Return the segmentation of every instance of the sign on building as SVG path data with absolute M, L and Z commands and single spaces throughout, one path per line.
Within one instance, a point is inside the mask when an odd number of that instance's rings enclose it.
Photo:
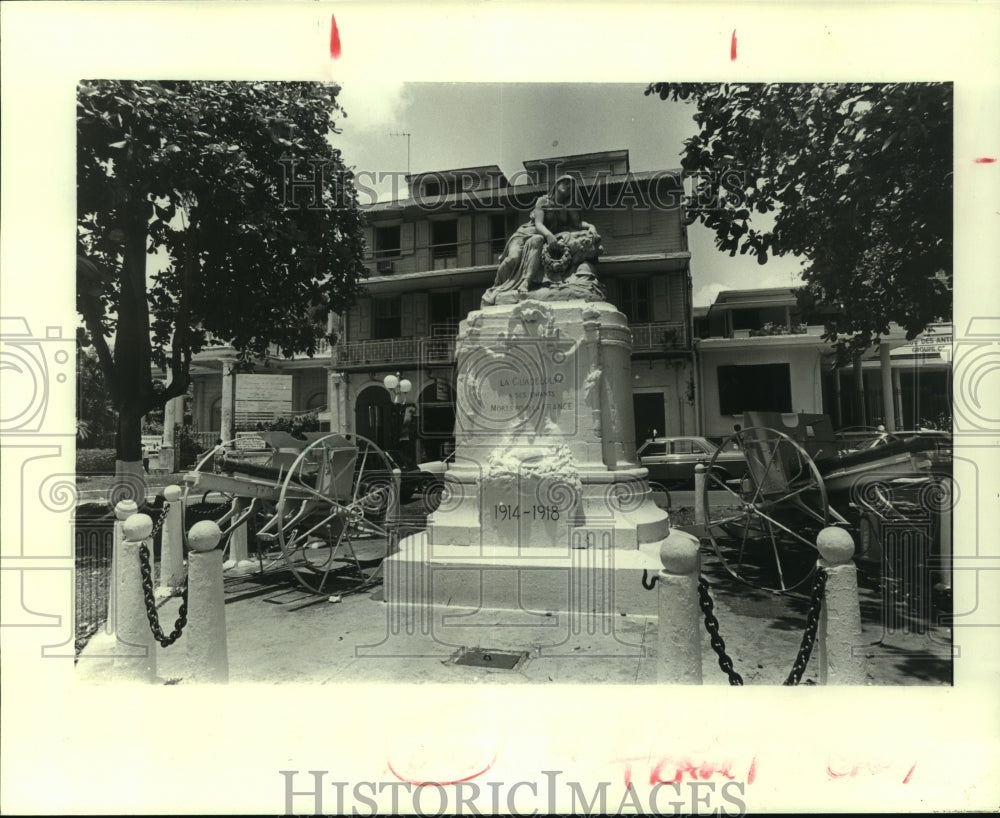
M 293 375 L 269 375 L 241 374 L 236 378 L 235 419 L 238 425 L 270 421 L 276 418 L 289 415 L 292 411 L 292 393 Z

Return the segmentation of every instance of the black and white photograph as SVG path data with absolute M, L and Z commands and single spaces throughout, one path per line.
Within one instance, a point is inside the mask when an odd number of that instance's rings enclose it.
M 712 15 L 680 5 L 589 7 L 567 22 L 565 4 L 466 6 L 452 18 L 403 6 L 298 4 L 135 4 L 135 17 L 107 3 L 3 9 L 4 41 L 52 26 L 70 59 L 48 69 L 23 46 L 5 50 L 3 389 L 4 774 L 11 812 L 366 814 L 695 814 L 996 808 L 996 610 L 991 536 L 997 474 L 997 207 L 995 16 L 965 3 L 945 33 L 929 9 L 908 19 L 910 46 L 884 47 L 893 15 L 814 6 Z M 921 63 L 912 51 L 937 37 L 956 42 L 980 25 L 967 65 L 941 47 Z M 62 743 L 47 769 L 32 730 Z M 73 784 L 66 792 L 45 791 L 49 775 Z M 598 23 L 622 29 L 613 47 Z

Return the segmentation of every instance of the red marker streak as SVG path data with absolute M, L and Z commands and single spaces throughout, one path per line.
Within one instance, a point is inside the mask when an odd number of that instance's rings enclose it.
M 737 43 L 736 30 L 734 29 L 732 34 L 731 41 L 731 46 L 730 57 L 731 61 L 737 61 Z
M 495 755 L 482 769 L 463 778 L 453 780 L 436 782 L 434 781 L 418 781 L 405 777 L 395 770 L 391 762 L 387 762 L 388 768 L 397 779 L 415 786 L 448 786 L 469 781 L 482 775 L 490 769 L 496 761 Z
M 717 774 L 730 780 L 734 779 L 729 761 L 721 765 L 710 762 L 706 762 L 696 765 L 689 760 L 685 760 L 680 762 L 663 759 L 652 769 L 649 779 L 649 784 L 654 785 L 661 783 L 669 784 L 682 782 L 686 773 L 692 781 L 706 780 Z M 668 769 L 673 769 L 673 778 L 664 778 L 663 773 Z
M 916 763 L 914 763 L 909 770 L 903 780 L 902 784 L 907 784 L 911 778 L 916 766 Z
M 994 157 L 976 157 L 973 161 L 979 164 L 989 164 L 994 163 L 998 160 Z
M 754 757 L 751 763 L 747 776 L 747 784 L 751 784 L 754 783 L 756 775 L 756 757 Z
M 338 27 L 335 18 L 335 16 L 331 15 L 330 47 L 330 54 L 331 58 L 336 59 L 340 57 L 341 53 L 341 45 Z

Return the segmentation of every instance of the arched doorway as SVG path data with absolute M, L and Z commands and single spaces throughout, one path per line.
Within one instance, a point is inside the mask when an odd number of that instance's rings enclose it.
M 394 407 L 387 390 L 381 386 L 371 385 L 362 390 L 355 403 L 355 427 L 357 434 L 370 439 L 383 449 L 393 450 L 398 442 L 392 440 Z
M 454 444 L 455 408 L 455 395 L 449 384 L 439 381 L 431 384 L 423 389 L 419 397 L 420 440 L 427 460 L 440 460 L 450 452 Z

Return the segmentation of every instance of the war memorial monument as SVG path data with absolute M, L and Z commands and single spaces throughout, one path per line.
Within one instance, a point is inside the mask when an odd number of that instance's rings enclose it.
M 401 541 L 399 551 L 387 560 L 387 599 L 392 603 L 586 614 L 632 613 L 655 606 L 655 594 L 643 594 L 640 571 L 661 569 L 660 550 L 682 541 L 690 548 L 691 535 L 671 529 L 668 514 L 654 502 L 644 469 L 637 458 L 631 395 L 631 333 L 625 316 L 607 301 L 596 272 L 602 242 L 594 227 L 581 218 L 574 178 L 564 175 L 538 200 L 529 220 L 511 235 L 500 258 L 495 283 L 483 296 L 481 307 L 461 322 L 457 343 L 457 395 L 454 463 L 447 473 L 441 506 L 428 518 L 426 530 Z

